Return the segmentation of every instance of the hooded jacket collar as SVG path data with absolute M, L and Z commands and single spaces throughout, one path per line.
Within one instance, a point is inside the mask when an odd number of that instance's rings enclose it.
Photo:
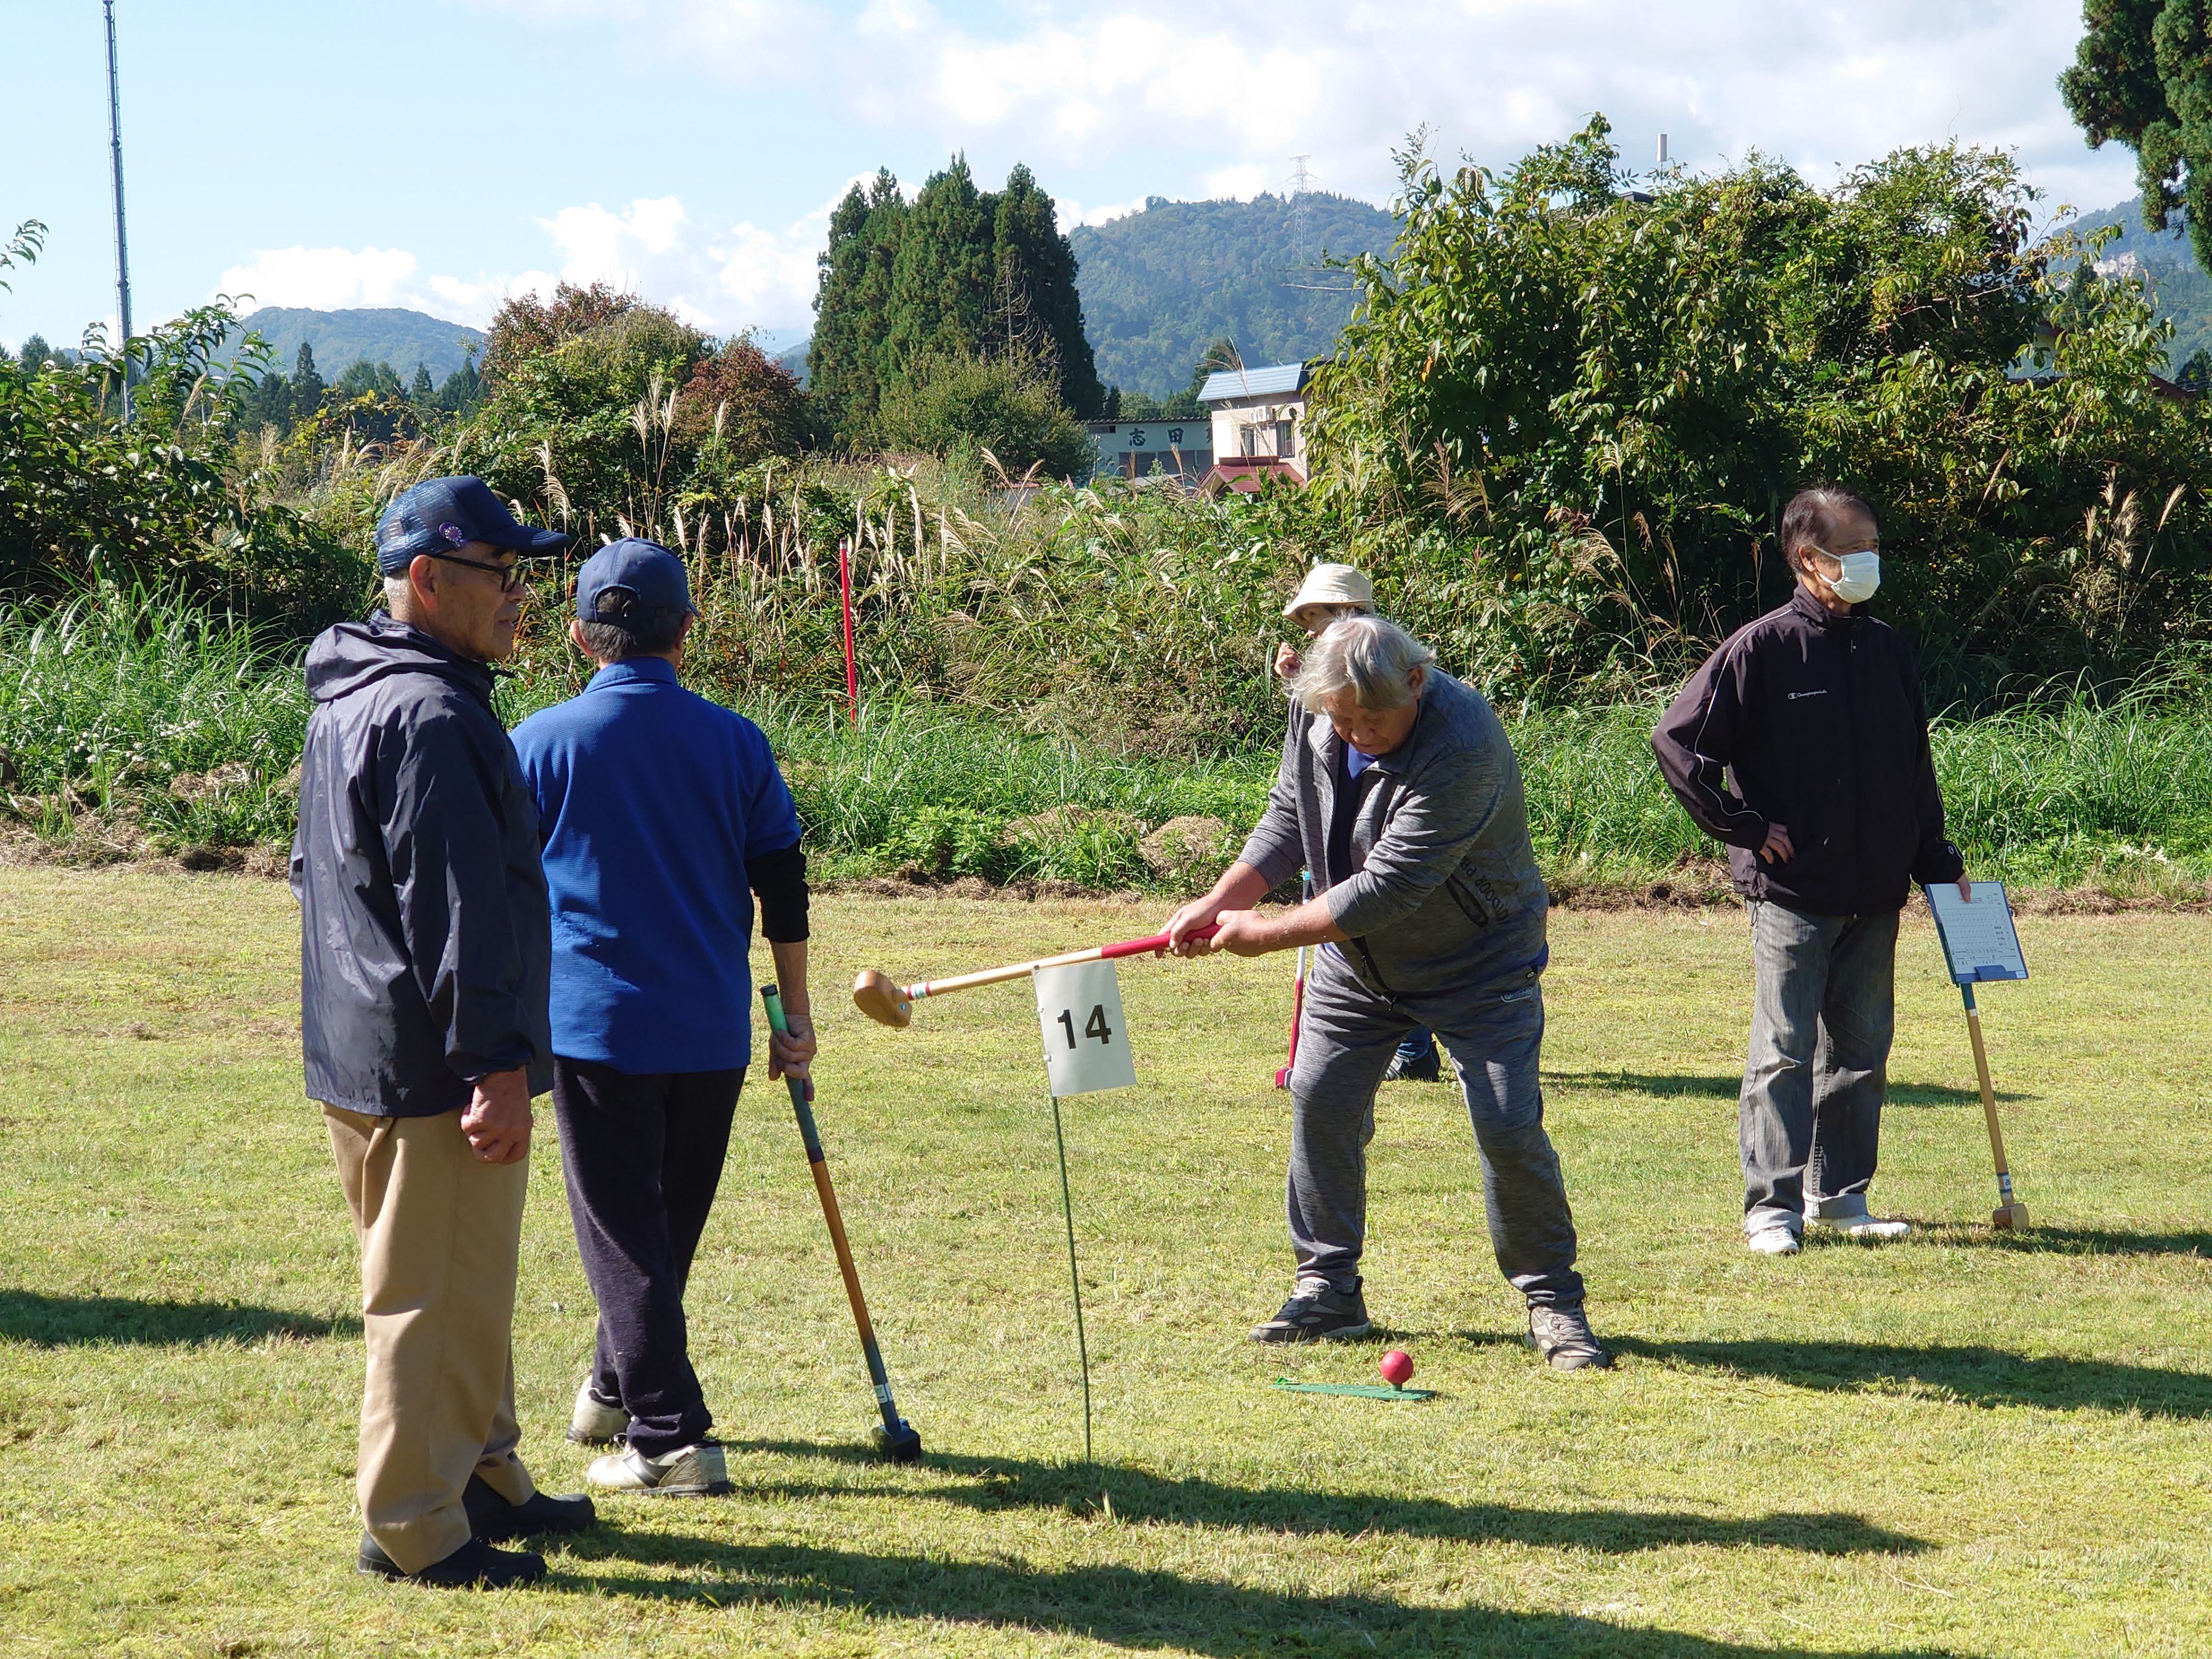
M 461 656 L 423 630 L 398 621 L 380 607 L 362 622 L 342 623 L 325 631 L 311 646 L 306 661 L 307 685 L 313 701 L 326 703 L 353 694 L 390 675 L 422 672 L 451 681 L 491 708 L 495 676 L 489 665 Z

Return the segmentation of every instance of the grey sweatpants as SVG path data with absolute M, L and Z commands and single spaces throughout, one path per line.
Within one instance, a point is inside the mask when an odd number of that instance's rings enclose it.
M 1500 1271 L 1530 1304 L 1575 1307 L 1583 1303 L 1583 1283 L 1575 1267 L 1577 1240 L 1558 1158 L 1545 1130 L 1538 1067 L 1544 1020 L 1539 969 L 1522 967 L 1504 979 L 1401 1006 L 1370 989 L 1336 951 L 1323 947 L 1308 987 L 1291 1082 L 1293 1125 L 1287 1187 L 1288 1224 L 1299 1278 L 1317 1277 L 1347 1292 L 1358 1285 L 1364 1243 L 1367 1145 L 1373 1136 L 1375 1095 L 1399 1042 L 1416 1025 L 1427 1023 L 1457 1074 L 1472 1121 L 1481 1170 L 1490 1235 Z
M 1864 1211 L 1864 1195 L 1875 1172 L 1887 1064 L 1893 1033 L 1893 975 L 1899 913 L 1850 917 L 1813 915 L 1767 901 L 1748 902 L 1756 975 L 1756 992 L 1747 1062 L 1740 1101 L 1740 1152 L 1746 1188 L 1744 1225 L 1749 1234 L 1779 1225 L 1801 1232 L 1806 1212 L 1839 1216 Z

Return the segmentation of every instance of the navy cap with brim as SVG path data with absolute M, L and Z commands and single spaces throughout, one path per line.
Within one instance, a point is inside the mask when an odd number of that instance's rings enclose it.
M 564 533 L 519 522 L 481 478 L 466 475 L 423 480 L 395 497 L 380 520 L 374 537 L 380 572 L 388 576 L 402 574 L 416 556 L 447 555 L 473 541 L 514 552 L 520 557 L 541 556 L 560 550 L 570 538 Z
M 698 614 L 688 592 L 688 576 L 684 561 L 662 545 L 634 537 L 611 543 L 594 552 L 579 571 L 576 586 L 577 613 L 580 620 L 613 623 L 619 626 L 656 625 L 683 614 Z

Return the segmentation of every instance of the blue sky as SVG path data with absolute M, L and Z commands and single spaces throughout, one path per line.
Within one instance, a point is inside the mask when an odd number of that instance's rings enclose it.
M 2088 151 L 2052 88 L 2081 32 L 2078 0 L 1671 0 L 1277 1 L 1258 9 L 1101 0 L 1077 6 L 886 0 L 388 0 L 372 7 L 304 0 L 118 0 L 135 319 L 141 326 L 226 289 L 273 305 L 406 305 L 480 325 L 507 293 L 605 278 L 675 306 L 717 333 L 752 325 L 788 340 L 805 333 L 826 210 L 852 178 L 887 164 L 910 186 L 959 149 L 988 185 L 1025 160 L 1062 205 L 1063 223 L 1130 210 L 1151 193 L 1187 198 L 1282 188 L 1302 152 L 1319 186 L 1382 202 L 1392 186 L 1391 147 L 1427 122 L 1435 150 L 1499 165 L 1603 109 L 1627 157 L 1643 164 L 1665 130 L 1676 160 L 1703 168 L 1760 149 L 1826 181 L 1838 166 L 1946 136 L 2013 148 L 2051 201 L 2102 207 L 2133 192 L 2131 156 Z M 99 0 L 0 0 L 0 219 L 46 222 L 48 254 L 0 298 L 0 340 L 40 331 L 59 343 L 114 310 L 102 23 Z

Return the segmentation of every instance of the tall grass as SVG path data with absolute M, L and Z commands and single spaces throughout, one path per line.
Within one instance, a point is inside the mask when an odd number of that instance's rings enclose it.
M 52 609 L 0 609 L 0 810 L 53 841 L 122 832 L 160 848 L 287 842 L 295 811 L 292 781 L 307 712 L 296 652 L 259 646 L 244 628 L 168 598 L 105 592 Z M 1175 758 L 1014 726 L 957 706 L 877 698 L 848 726 L 837 702 L 795 695 L 748 704 L 784 762 L 818 867 L 840 877 L 914 868 L 935 877 L 1037 878 L 1113 888 L 1162 879 L 1141 843 L 1166 820 L 1194 815 L 1231 826 L 1205 854 L 1232 846 L 1263 808 L 1276 763 L 1273 747 L 1254 741 L 1209 758 Z M 1977 872 L 2022 884 L 2201 892 L 2212 876 L 2212 704 L 2144 695 L 2100 708 L 2077 698 L 1936 726 L 1933 744 L 1954 833 Z M 1626 703 L 1605 709 L 1534 711 L 1508 721 L 1526 775 L 1532 835 L 1547 872 L 1562 883 L 1646 881 L 1716 851 L 1682 815 L 1658 775 L 1647 742 L 1657 708 Z M 501 714 L 510 720 L 573 693 L 581 675 L 547 647 L 501 690 Z

